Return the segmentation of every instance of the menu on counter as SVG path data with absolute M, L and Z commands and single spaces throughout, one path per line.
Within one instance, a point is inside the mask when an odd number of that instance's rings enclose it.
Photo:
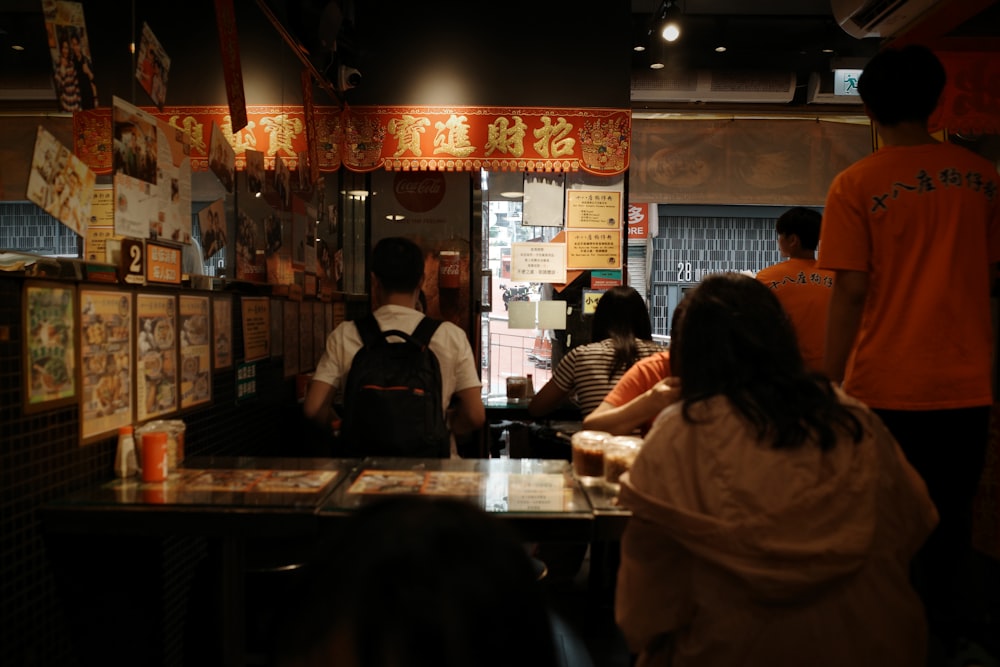
M 213 369 L 218 370 L 231 367 L 233 363 L 232 342 L 232 296 L 213 296 L 212 303 L 213 324 L 212 329 L 214 356 Z
M 211 398 L 211 336 L 209 312 L 210 302 L 207 296 L 180 295 L 179 299 L 181 378 L 181 409 L 209 402 Z
M 117 490 L 138 492 L 155 491 L 160 495 L 152 500 L 162 503 L 178 503 L 191 502 L 196 499 L 187 494 L 209 492 L 259 494 L 267 493 L 316 494 L 327 488 L 340 474 L 335 470 L 279 470 L 257 469 L 181 469 L 169 474 L 166 482 L 147 483 L 130 480 L 116 480 L 106 485 Z M 123 493 L 123 499 L 128 501 L 127 495 Z
M 256 297 L 242 296 L 241 300 L 244 346 L 244 361 L 249 362 L 268 358 L 270 351 L 270 324 L 269 320 L 270 308 L 268 297 Z
M 567 190 L 567 228 L 613 229 L 620 229 L 621 217 L 621 193 L 603 190 L 597 191 Z
M 26 388 L 26 412 L 74 402 L 77 393 L 76 364 L 77 335 L 75 316 L 75 306 L 76 296 L 74 287 L 30 282 L 25 285 L 26 321 L 28 325 L 25 337 L 26 350 L 24 356 Z
M 137 326 L 137 371 L 136 375 L 137 421 L 143 421 L 174 412 L 178 409 L 178 379 L 177 366 L 178 350 L 176 298 L 172 295 L 138 294 L 136 304 Z
M 81 440 L 85 440 L 116 430 L 120 426 L 133 423 L 133 387 L 131 378 L 133 365 L 133 294 L 110 289 L 93 289 L 81 288 L 79 292 L 80 314 L 81 383 Z

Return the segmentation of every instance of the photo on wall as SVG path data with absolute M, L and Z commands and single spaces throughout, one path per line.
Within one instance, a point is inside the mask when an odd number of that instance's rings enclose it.
M 114 96 L 112 118 L 112 165 L 115 196 L 115 234 L 136 238 L 165 239 L 181 243 L 190 243 L 192 224 L 190 212 L 191 198 L 190 139 L 186 133 L 176 131 L 167 122 L 158 120 L 151 114 L 119 98 Z
M 279 155 L 275 155 L 275 187 L 280 205 L 285 210 L 289 210 L 291 206 L 291 182 L 290 171 L 287 162 Z
M 201 209 L 198 213 L 199 226 L 201 231 L 201 240 L 204 260 L 208 260 L 221 251 L 227 244 L 226 229 L 226 222 L 224 200 L 221 198 Z
M 248 149 L 245 152 L 248 192 L 253 195 L 257 195 L 263 192 L 264 179 L 265 175 L 264 162 L 264 153 L 256 150 Z
M 62 0 L 42 0 L 42 8 L 48 43 L 53 65 L 53 78 L 56 96 L 60 109 L 65 112 L 93 109 L 98 106 L 98 95 L 82 3 Z
M 167 85 L 167 80 L 170 67 L 170 59 L 147 23 L 143 22 L 142 31 L 135 74 L 137 80 L 156 106 L 162 110 L 165 100 Z
M 210 142 L 209 168 L 219 179 L 228 192 L 233 192 L 235 181 L 235 152 L 232 146 L 226 139 L 222 131 L 213 120 Z
M 85 236 L 90 218 L 96 174 L 40 125 L 37 132 L 27 190 L 27 198 L 80 236 Z

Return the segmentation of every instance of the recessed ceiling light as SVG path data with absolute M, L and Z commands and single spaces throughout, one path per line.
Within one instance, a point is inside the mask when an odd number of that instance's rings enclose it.
M 12 44 L 11 48 L 16 51 L 24 51 L 25 49 L 24 45 L 18 44 Z
M 519 191 L 506 191 L 500 193 L 502 197 L 511 198 L 520 198 L 524 196 L 524 193 Z
M 834 51 L 834 49 L 830 48 L 826 48 L 822 49 L 823 54 L 824 53 L 833 53 Z
M 389 214 L 385 216 L 385 220 L 392 221 L 401 221 L 405 219 L 405 216 L 400 214 Z
M 715 47 L 715 51 L 719 53 L 722 53 L 727 51 L 727 47 L 723 45 L 718 45 L 720 46 Z
M 664 64 L 660 62 L 656 62 L 649 65 L 650 69 L 652 69 L 656 70 L 664 68 Z
M 634 52 L 642 52 L 646 50 L 645 46 L 641 44 L 638 44 L 633 47 Z

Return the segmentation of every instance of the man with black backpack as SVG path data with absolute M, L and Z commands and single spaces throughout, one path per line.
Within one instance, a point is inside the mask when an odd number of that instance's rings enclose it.
M 336 457 L 381 456 L 448 457 L 456 453 L 451 435 L 467 435 L 485 424 L 485 413 L 476 361 L 465 333 L 456 325 L 427 318 L 415 308 L 424 283 L 424 253 L 413 241 L 399 236 L 381 239 L 372 250 L 370 265 L 375 312 L 359 320 L 344 322 L 328 335 L 325 349 L 312 378 L 304 403 L 304 415 L 327 430 L 336 419 L 341 421 Z M 336 415 L 332 407 L 335 398 L 342 397 L 343 415 Z

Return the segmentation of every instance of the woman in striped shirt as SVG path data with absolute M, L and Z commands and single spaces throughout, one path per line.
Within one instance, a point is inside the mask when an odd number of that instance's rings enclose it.
M 580 409 L 581 415 L 585 416 L 597 407 L 625 372 L 637 361 L 660 350 L 652 338 L 652 327 L 647 307 L 640 294 L 633 287 L 617 286 L 603 293 L 597 304 L 592 323 L 590 343 L 573 348 L 564 356 L 556 367 L 551 380 L 545 384 L 528 405 L 528 413 L 535 417 L 542 417 L 569 400 Z

